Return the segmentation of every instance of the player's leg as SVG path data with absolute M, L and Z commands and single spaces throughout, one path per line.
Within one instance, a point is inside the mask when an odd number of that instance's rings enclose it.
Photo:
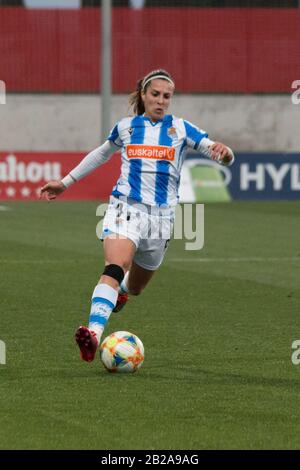
M 125 275 L 119 289 L 119 294 L 116 306 L 114 312 L 120 311 L 125 305 L 128 299 L 128 294 L 137 295 L 141 293 L 153 276 L 155 272 L 161 264 L 169 244 L 170 239 L 173 228 L 173 219 L 169 217 L 148 219 L 146 227 L 146 234 L 150 233 L 150 237 L 141 239 L 130 269 Z M 163 238 L 151 237 L 151 233 L 157 235 L 157 227 L 162 228 Z M 154 228 L 152 232 L 151 223 Z
M 152 270 L 146 269 L 140 266 L 133 261 L 130 270 L 124 279 L 122 283 L 123 287 L 127 286 L 128 292 L 132 295 L 139 295 L 145 288 L 149 282 L 152 278 L 156 270 Z
M 76 341 L 80 348 L 82 358 L 88 362 L 93 360 L 99 344 L 102 333 L 111 313 L 117 302 L 119 286 L 124 277 L 124 273 L 128 270 L 131 265 L 136 248 L 135 244 L 130 239 L 124 238 L 109 236 L 104 239 L 104 246 L 105 268 L 93 293 L 88 328 L 83 326 L 78 329 L 76 333 Z
M 124 307 L 127 302 L 130 295 L 138 295 L 141 293 L 153 276 L 156 270 L 150 270 L 143 268 L 136 264 L 133 260 L 130 270 L 126 272 L 123 280 L 120 285 L 119 292 L 116 305 L 112 312 L 118 312 Z

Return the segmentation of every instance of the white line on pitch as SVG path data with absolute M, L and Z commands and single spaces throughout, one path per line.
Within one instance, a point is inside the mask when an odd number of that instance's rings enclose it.
M 300 257 L 268 257 L 264 258 L 256 257 L 248 258 L 173 258 L 167 259 L 167 261 L 174 262 L 185 262 L 190 263 L 188 262 L 194 263 L 209 262 L 213 263 L 224 262 L 251 262 L 278 262 L 282 261 L 287 262 L 291 262 L 300 261 Z
M 0 205 L 0 211 L 7 211 L 11 210 L 11 208 L 6 206 Z
M 269 258 L 174 258 L 166 259 L 166 262 L 171 262 L 202 263 L 210 263 L 227 262 L 231 263 L 240 262 L 281 262 L 279 261 L 288 262 L 300 262 L 300 257 L 285 257 L 279 258 L 271 257 Z M 25 264 L 44 264 L 67 263 L 73 263 L 77 262 L 77 259 L 63 260 L 46 260 L 18 260 L 0 259 L 0 263 Z M 86 260 L 86 261 L 90 263 L 90 260 Z
M 2 263 L 21 264 L 46 264 L 65 263 L 74 263 L 78 261 L 77 259 L 71 260 L 62 260 L 64 259 L 58 260 L 21 260 L 23 259 L 18 260 L 0 259 L 0 264 Z

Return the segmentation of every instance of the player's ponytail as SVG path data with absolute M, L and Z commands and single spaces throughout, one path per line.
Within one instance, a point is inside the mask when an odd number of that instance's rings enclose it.
M 140 79 L 137 83 L 137 85 L 136 89 L 129 97 L 129 103 L 131 108 L 132 106 L 134 114 L 139 115 L 140 115 L 144 114 L 145 110 L 144 104 L 141 95 L 142 88 L 142 84 L 144 79 Z
M 129 103 L 133 110 L 134 114 L 139 115 L 144 114 L 145 110 L 144 103 L 141 96 L 142 91 L 145 92 L 150 84 L 152 79 L 161 78 L 159 79 L 164 79 L 171 83 L 175 87 L 174 81 L 169 73 L 163 69 L 159 69 L 150 72 L 144 77 L 137 82 L 136 90 L 129 96 Z

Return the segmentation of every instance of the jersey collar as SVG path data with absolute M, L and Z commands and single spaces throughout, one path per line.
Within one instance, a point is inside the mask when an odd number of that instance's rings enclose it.
M 155 122 L 152 121 L 148 116 L 142 115 L 141 117 L 146 121 L 150 122 L 150 123 L 153 127 L 159 123 L 162 122 L 168 122 L 172 120 L 172 115 L 165 115 L 163 119 L 160 119 Z

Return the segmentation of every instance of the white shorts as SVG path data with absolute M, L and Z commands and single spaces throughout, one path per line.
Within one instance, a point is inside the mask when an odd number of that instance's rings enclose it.
M 150 270 L 156 270 L 162 262 L 170 240 L 173 231 L 175 211 L 174 207 L 161 208 L 140 203 L 124 196 L 117 198 L 111 195 L 109 203 L 103 222 L 103 231 L 101 237 L 102 241 L 107 235 L 131 239 L 136 247 L 136 252 L 133 260 L 138 265 L 143 268 Z

